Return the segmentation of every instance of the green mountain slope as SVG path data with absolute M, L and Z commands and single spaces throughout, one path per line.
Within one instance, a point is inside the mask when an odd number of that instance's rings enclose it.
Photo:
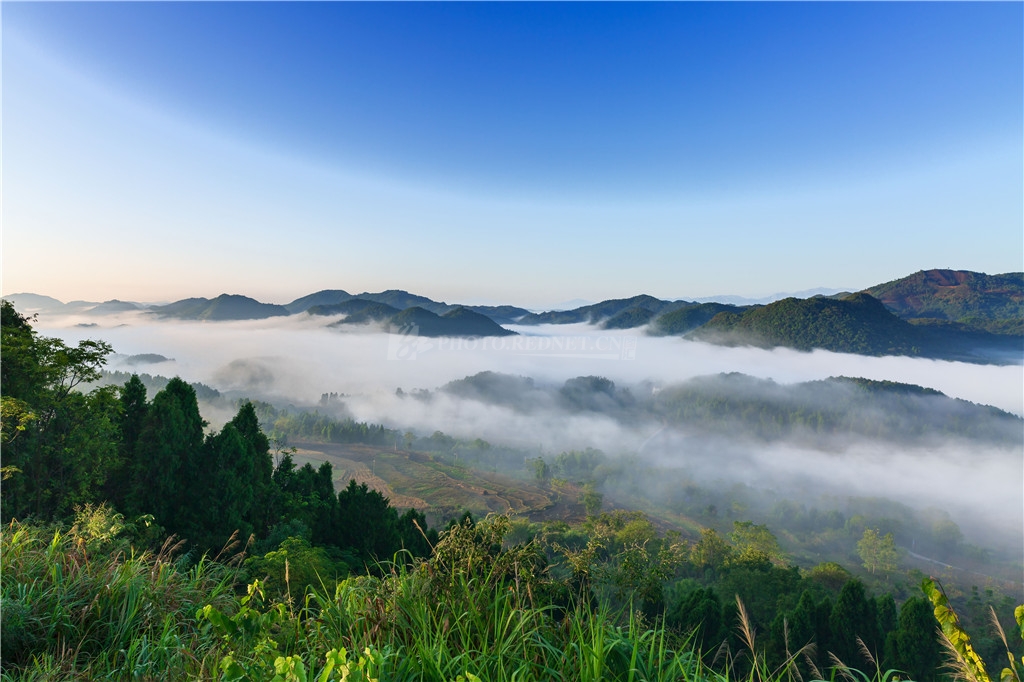
M 336 307 L 349 307 L 350 312 L 346 313 L 346 317 L 330 326 L 352 325 L 386 321 L 401 311 L 385 304 L 359 299 L 353 299 Z M 350 303 L 356 303 L 350 307 Z
M 918 272 L 906 277 L 869 288 L 864 292 L 875 297 L 903 319 L 931 318 L 958 322 L 996 333 L 1009 334 L 1024 334 L 1024 273 L 1010 273 L 995 275 L 966 271 L 936 269 Z
M 1015 335 L 995 334 L 964 324 L 928 318 L 909 321 L 898 318 L 879 301 L 868 294 L 858 293 L 839 299 L 820 297 L 805 299 L 787 299 L 763 306 L 752 307 L 741 313 L 722 312 L 688 334 L 690 338 L 727 345 L 750 345 L 768 348 L 781 346 L 806 351 L 817 349 L 866 355 L 905 355 L 977 362 L 1018 362 L 1024 347 L 1024 338 Z
M 441 316 L 417 306 L 413 306 L 393 315 L 387 322 L 387 329 L 393 333 L 411 334 L 427 337 L 478 337 L 514 335 L 516 333 L 503 328 L 488 317 L 460 307 Z
M 606 329 L 629 329 L 641 326 L 648 323 L 657 313 L 647 308 L 637 306 L 622 311 L 609 318 L 602 323 L 602 327 Z
M 327 306 L 334 305 L 353 298 L 351 294 L 343 290 L 323 290 L 299 298 L 283 306 L 292 314 L 303 312 L 317 306 Z
M 70 312 L 67 305 L 59 300 L 48 296 L 25 292 L 6 295 L 2 299 L 8 301 L 23 313 L 31 315 L 35 313 L 54 314 L 61 314 Z
M 271 317 L 289 315 L 288 311 L 284 306 L 262 303 L 251 298 L 239 295 L 223 294 L 211 300 L 203 298 L 189 298 L 166 305 L 152 308 L 151 312 L 159 317 L 192 320 L 202 320 L 217 321 L 263 319 Z
M 458 330 L 458 336 L 505 336 L 514 335 L 516 333 L 505 329 L 486 316 L 464 307 L 459 307 L 441 316 L 448 328 Z
M 499 324 L 508 324 L 515 323 L 524 316 L 530 314 L 528 310 L 514 306 L 508 305 L 491 306 L 481 305 L 468 305 L 463 307 L 468 310 L 487 316 L 495 322 Z
M 650 329 L 650 333 L 657 335 L 675 335 L 684 334 L 705 324 L 721 312 L 741 313 L 749 308 L 739 307 L 727 304 L 708 302 L 710 303 L 693 304 L 665 313 L 656 318 Z
M 360 298 L 352 298 L 342 302 L 328 305 L 316 305 L 309 308 L 306 312 L 312 315 L 326 316 L 339 315 L 349 315 L 343 322 L 363 322 L 371 320 L 382 320 L 401 311 L 389 305 Z M 351 319 L 355 315 L 359 316 L 359 319 Z
M 795 436 L 848 434 L 903 443 L 937 441 L 953 436 L 1010 447 L 1019 445 L 1023 419 L 993 407 L 951 398 L 938 391 L 920 386 L 895 382 L 843 377 L 786 385 L 737 373 L 729 373 L 695 378 L 666 388 L 655 397 L 652 409 L 668 423 L 685 427 L 690 431 L 773 440 Z
M 141 305 L 131 302 L 127 302 L 114 299 L 99 304 L 84 312 L 89 315 L 99 315 L 116 314 L 116 313 L 137 311 L 142 309 Z
M 519 324 L 561 324 L 586 323 L 597 323 L 610 318 L 631 309 L 643 309 L 655 313 L 661 313 L 673 308 L 678 305 L 684 305 L 686 302 L 671 302 L 658 299 L 648 295 L 639 295 L 626 299 L 612 299 L 566 311 L 551 311 L 540 313 L 531 313 L 519 320 Z M 642 314 L 634 312 L 633 317 L 639 318 Z M 626 320 L 620 320 L 620 324 Z
M 389 290 L 377 293 L 365 292 L 355 296 L 342 290 L 324 290 L 297 299 L 285 306 L 290 313 L 308 312 L 315 315 L 352 314 L 363 313 L 371 303 L 379 306 L 375 312 L 369 313 L 366 319 L 383 320 L 383 313 L 390 309 L 392 314 L 408 308 L 416 306 L 438 315 L 443 315 L 459 308 L 463 308 L 488 317 L 499 325 L 513 323 L 521 317 L 529 314 L 529 310 L 509 305 L 488 306 L 484 305 L 470 306 L 463 306 L 434 301 L 426 297 L 399 290 Z
M 387 290 L 379 293 L 372 293 L 366 292 L 359 294 L 358 298 L 386 304 L 400 310 L 405 310 L 413 307 L 417 307 L 435 314 L 440 315 L 450 311 L 456 307 L 443 302 L 436 302 L 426 297 L 414 294 L 401 290 Z
M 766 347 L 783 346 L 801 350 L 823 349 L 838 352 L 878 355 L 894 354 L 907 355 L 921 355 L 924 341 L 921 331 L 892 314 L 876 299 L 866 294 L 854 294 L 841 300 L 826 298 L 797 299 L 791 298 L 747 310 L 741 313 L 721 312 L 690 334 L 693 338 L 732 345 L 740 344 Z

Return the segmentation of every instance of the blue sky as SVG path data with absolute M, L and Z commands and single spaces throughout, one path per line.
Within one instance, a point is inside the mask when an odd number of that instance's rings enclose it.
M 537 306 L 577 297 L 755 295 L 823 286 L 860 288 L 935 266 L 1001 272 L 1024 269 L 1024 6 L 1020 3 L 301 3 L 3 3 L 3 290 L 75 299 L 166 300 L 231 292 L 280 303 L 319 289 L 373 290 L 403 288 L 450 301 L 497 301 Z

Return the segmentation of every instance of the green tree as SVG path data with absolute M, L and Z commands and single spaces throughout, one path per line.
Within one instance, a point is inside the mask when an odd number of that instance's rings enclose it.
M 873 601 L 867 598 L 864 586 L 859 580 L 850 580 L 843 588 L 833 607 L 829 622 L 832 637 L 831 650 L 845 665 L 856 668 L 867 664 L 863 656 L 858 641 L 858 637 L 868 646 L 869 650 L 877 650 L 877 620 Z
M 857 551 L 865 568 L 874 574 L 878 571 L 889 573 L 895 570 L 898 564 L 898 552 L 895 545 L 895 541 L 892 533 L 888 533 L 884 536 L 880 536 L 877 530 L 866 528 L 861 539 L 857 544 Z
M 542 457 L 538 457 L 527 462 L 532 465 L 535 477 L 538 482 L 544 482 L 551 478 L 551 468 Z
M 58 518 L 68 515 L 75 505 L 98 501 L 107 475 L 117 464 L 117 404 L 114 389 L 106 388 L 84 393 L 77 389 L 84 383 L 97 380 L 111 350 L 105 342 L 86 340 L 71 348 L 59 339 L 37 336 L 28 318 L 19 314 L 8 301 L 0 303 L 0 385 L 3 391 L 3 452 L 5 481 L 2 492 L 4 518 L 32 514 L 44 518 Z
M 827 598 L 817 602 L 812 590 L 803 590 L 796 606 L 786 614 L 785 626 L 789 633 L 783 633 L 782 622 L 772 622 L 772 638 L 776 651 L 792 653 L 813 642 L 814 646 L 795 662 L 803 679 L 814 679 L 815 675 L 808 661 L 821 670 L 828 662 L 827 654 L 831 644 L 829 618 L 832 607 Z
M 37 347 L 36 334 L 30 323 L 30 318 L 19 314 L 9 301 L 3 300 L 0 304 L 0 349 L 2 356 L 0 363 L 0 386 L 5 397 L 21 400 L 29 404 L 34 403 L 45 382 Z
M 274 550 L 268 552 L 261 556 L 254 556 L 245 561 L 244 566 L 251 577 L 265 582 L 268 590 L 280 596 L 290 595 L 292 600 L 300 603 L 308 587 L 331 589 L 336 581 L 347 574 L 347 568 L 343 563 L 332 561 L 324 548 L 311 546 L 306 538 L 296 537 L 288 537 Z
M 438 543 L 438 534 L 436 530 L 429 528 L 425 515 L 412 508 L 410 508 L 399 517 L 397 526 L 402 548 L 408 551 L 415 557 L 429 557 L 432 549 Z
M 893 595 L 886 593 L 875 598 L 875 608 L 877 623 L 875 649 L 872 653 L 883 669 L 891 669 L 896 667 L 893 658 L 893 654 L 886 645 L 888 635 L 897 629 L 897 609 Z
M 935 618 L 932 605 L 925 597 L 911 597 L 902 606 L 899 613 L 898 626 L 889 641 L 895 667 L 905 672 L 909 678 L 918 682 L 931 682 L 936 679 L 938 670 L 942 662 L 938 636 L 939 623 Z
M 264 535 L 276 520 L 273 514 L 273 463 L 269 440 L 260 428 L 259 420 L 254 407 L 249 400 L 241 405 L 237 414 L 229 423 L 237 432 L 245 444 L 244 463 L 239 464 L 238 471 L 250 477 L 252 501 L 244 516 L 246 522 L 260 535 Z
M 933 536 L 938 547 L 946 553 L 950 553 L 956 550 L 963 542 L 963 535 L 958 525 L 954 522 L 948 519 L 944 519 L 935 523 L 933 529 Z
M 715 571 L 723 566 L 734 554 L 734 549 L 717 531 L 711 528 L 706 528 L 701 531 L 700 539 L 690 549 L 689 560 L 698 569 Z
M 835 562 L 824 562 L 811 568 L 807 573 L 807 577 L 816 583 L 829 590 L 834 594 L 838 594 L 841 589 L 851 578 L 851 573 Z
M 595 516 L 600 513 L 603 501 L 603 495 L 596 490 L 595 486 L 592 482 L 584 485 L 583 490 L 580 496 L 580 501 L 583 505 L 587 516 Z
M 162 526 L 172 533 L 186 533 L 195 530 L 203 513 L 198 506 L 203 500 L 194 496 L 203 476 L 209 476 L 212 472 L 204 469 L 202 461 L 205 422 L 201 418 L 194 389 L 178 377 L 170 380 L 165 388 L 156 394 L 147 411 L 137 443 L 131 497 L 131 509 L 138 513 L 151 513 Z
M 117 509 L 126 509 L 136 455 L 136 446 L 143 427 L 148 408 L 146 387 L 136 373 L 120 388 L 118 428 L 119 432 L 119 458 L 116 466 L 110 473 L 104 489 L 105 498 Z
M 368 488 L 367 484 L 357 484 L 353 478 L 345 489 L 337 494 L 338 507 L 336 524 L 339 540 L 338 544 L 341 548 L 354 550 L 363 562 L 368 564 L 375 560 L 389 560 L 401 547 L 401 540 L 398 529 L 398 515 L 381 493 Z
M 730 534 L 730 539 L 737 552 L 740 560 L 763 556 L 773 563 L 781 565 L 784 561 L 784 555 L 777 539 L 765 525 L 759 525 L 749 521 L 733 521 L 734 530 Z
M 720 600 L 712 588 L 697 588 L 675 604 L 671 605 L 666 614 L 666 622 L 683 632 L 692 634 L 694 649 L 704 652 L 714 651 L 721 642 L 726 638 L 727 630 L 722 621 L 722 606 Z
M 243 541 L 252 533 L 253 527 L 250 521 L 255 505 L 255 478 L 251 449 L 232 423 L 228 423 L 218 434 L 209 436 L 204 446 L 203 473 L 192 489 L 197 499 L 205 500 L 203 512 L 198 518 L 190 519 L 192 538 L 200 547 L 209 550 L 218 550 L 237 530 Z

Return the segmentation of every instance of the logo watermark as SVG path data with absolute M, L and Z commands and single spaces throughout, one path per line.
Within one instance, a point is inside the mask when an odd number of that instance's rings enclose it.
M 418 327 L 414 325 L 389 334 L 387 360 L 415 360 L 432 353 L 475 352 L 489 352 L 540 357 L 580 358 L 607 360 L 635 360 L 639 337 L 624 335 L 564 335 L 542 336 L 522 335 L 495 337 L 420 337 Z

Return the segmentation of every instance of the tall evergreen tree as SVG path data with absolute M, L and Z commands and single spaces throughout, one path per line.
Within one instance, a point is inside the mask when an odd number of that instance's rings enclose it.
M 378 491 L 370 490 L 366 484 L 358 484 L 352 479 L 347 488 L 338 493 L 338 502 L 336 527 L 338 531 L 339 545 L 343 548 L 353 548 L 364 562 L 390 559 L 395 552 L 401 548 L 400 543 L 397 512 L 389 506 L 388 500 Z
M 772 622 L 772 639 L 776 654 L 782 653 L 784 657 L 809 644 L 815 644 L 815 648 L 811 652 L 812 660 L 819 666 L 817 654 L 820 644 L 818 640 L 818 627 L 816 615 L 817 605 L 811 590 L 804 590 L 795 608 L 786 615 L 785 625 L 787 632 L 782 633 L 782 622 Z M 800 657 L 795 661 L 804 679 L 810 679 L 814 676 L 804 657 Z M 783 614 L 779 613 L 775 621 L 780 621 Z
M 920 682 L 931 682 L 937 678 L 937 672 L 942 662 L 941 652 L 937 636 L 939 625 L 935 618 L 932 604 L 925 597 L 912 597 L 903 604 L 900 610 L 897 629 L 890 642 L 896 668 L 906 673 L 910 679 Z
M 693 643 L 697 649 L 704 652 L 713 651 L 726 639 L 727 632 L 722 620 L 722 604 L 712 588 L 697 588 L 670 609 L 666 616 L 666 622 L 686 633 L 692 633 Z
M 194 514 L 189 511 L 204 500 L 193 497 L 200 477 L 209 473 L 203 470 L 201 461 L 204 441 L 203 430 L 205 423 L 200 416 L 195 390 L 178 377 L 169 380 L 166 387 L 155 395 L 147 411 L 137 443 L 130 504 L 133 511 L 140 513 L 152 513 L 157 522 L 173 533 L 182 533 L 195 527 L 190 518 Z
M 869 645 L 878 640 L 876 616 L 873 600 L 867 598 L 863 583 L 857 579 L 846 582 L 832 610 L 829 623 L 832 636 L 831 651 L 847 666 L 858 668 L 866 663 L 857 641 L 858 637 Z
M 888 593 L 876 597 L 875 606 L 877 624 L 876 631 L 876 640 L 870 643 L 866 642 L 883 669 L 891 669 L 895 667 L 895 663 L 886 646 L 886 639 L 888 634 L 896 630 L 897 626 L 897 608 L 893 596 Z
M 255 503 L 252 449 L 232 423 L 228 423 L 218 434 L 208 437 L 204 446 L 205 454 L 203 464 L 204 472 L 194 487 L 197 499 L 203 500 L 203 516 L 189 519 L 190 528 L 182 528 L 183 532 L 191 532 L 191 538 L 204 549 L 214 551 L 219 550 L 236 530 L 244 543 L 253 530 L 250 520 Z
M 246 522 L 260 535 L 264 535 L 275 520 L 273 513 L 273 465 L 269 440 L 261 430 L 258 417 L 251 402 L 246 401 L 229 424 L 235 429 L 246 445 L 246 456 L 251 462 L 246 464 L 252 484 L 252 503 L 245 517 Z
M 127 506 L 133 472 L 135 465 L 136 446 L 142 430 L 148 408 L 146 388 L 137 374 L 133 374 L 120 390 L 118 420 L 119 442 L 118 460 L 107 479 L 104 489 L 105 498 L 117 509 L 124 510 Z

